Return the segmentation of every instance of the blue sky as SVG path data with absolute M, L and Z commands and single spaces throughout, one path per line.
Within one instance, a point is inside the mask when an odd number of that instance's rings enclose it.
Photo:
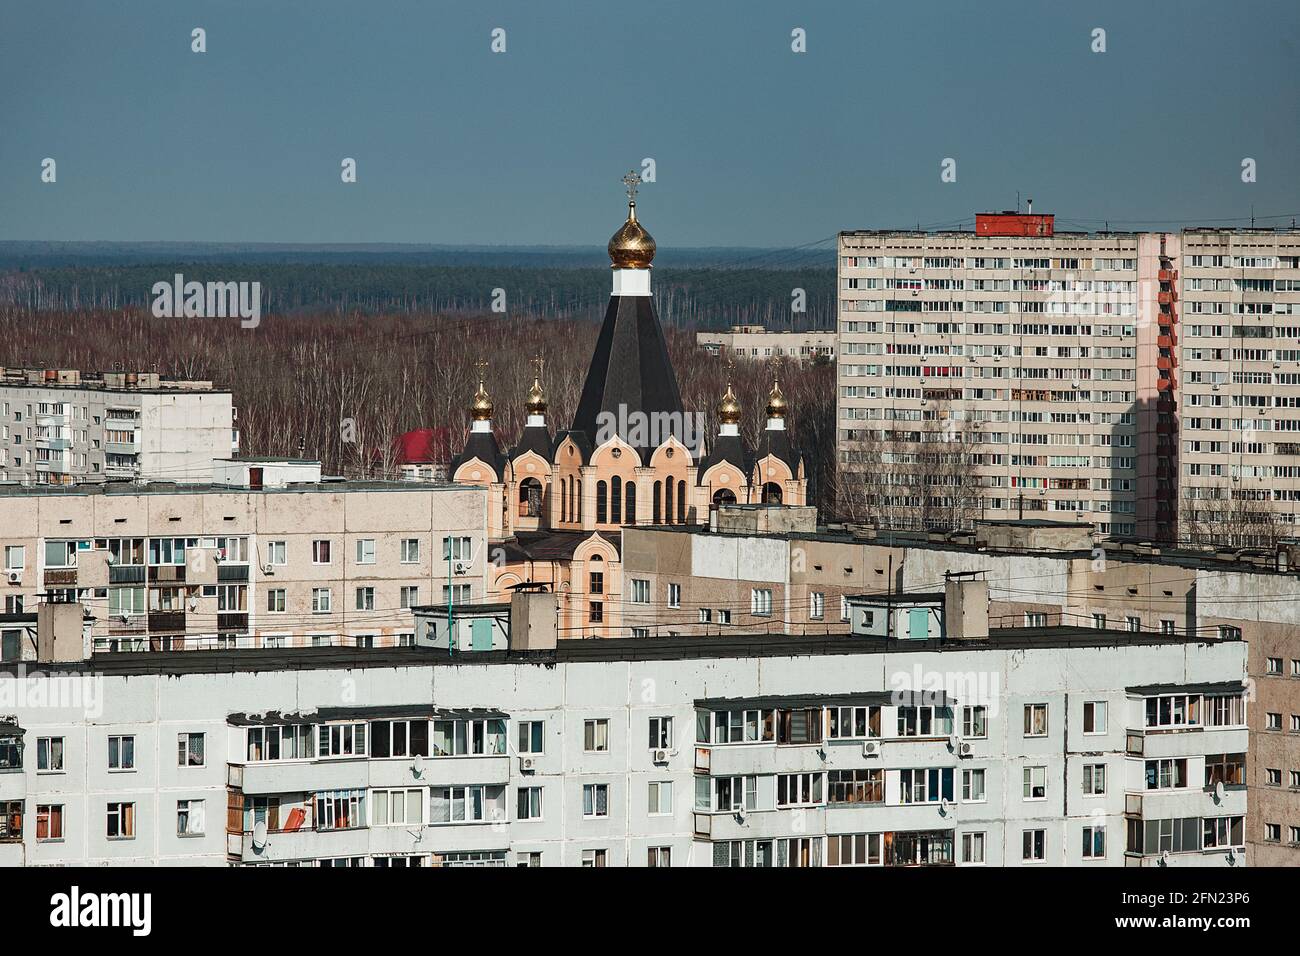
M 1300 211 L 1300 5 L 1291 0 L 1056 3 L 988 0 L 626 3 L 548 0 L 502 3 L 437 0 L 254 0 L 243 2 L 7 0 L 0 22 L 0 239 L 580 244 L 602 243 L 621 220 L 621 174 L 647 156 L 656 160 L 657 181 L 642 188 L 641 215 L 662 246 L 795 246 L 847 229 L 951 223 L 1015 204 L 1016 191 L 1075 227 L 1175 224 Z M 358 183 L 340 183 L 342 158 L 358 161 Z M 190 30 L 206 29 L 208 53 L 191 53 Z M 39 182 L 44 157 L 57 160 L 57 184 Z M 1257 160 L 1258 182 L 1241 183 L 1242 158 Z M 807 30 L 807 53 L 792 53 L 790 30 Z M 488 49 L 494 27 L 506 29 L 507 53 Z M 940 182 L 940 163 L 957 160 L 957 182 Z M 1095 27 L 1106 29 L 1106 53 L 1089 49 Z

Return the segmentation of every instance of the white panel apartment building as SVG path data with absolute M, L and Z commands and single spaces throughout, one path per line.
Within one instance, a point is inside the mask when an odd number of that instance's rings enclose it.
M 33 657 L 34 645 L 20 618 L 34 611 L 40 599 L 81 601 L 94 619 L 87 639 L 90 652 L 305 646 L 343 641 L 362 646 L 408 643 L 413 639 L 412 607 L 426 602 L 483 600 L 487 577 L 486 488 L 409 482 L 325 481 L 276 486 L 138 484 L 43 487 L 0 486 L 0 591 L 9 620 L 0 617 L 3 659 Z M 259 482 L 274 469 L 298 469 L 301 463 L 243 465 Z
M 846 231 L 839 238 L 839 461 L 850 474 L 841 509 L 898 527 L 965 527 L 975 518 L 1039 517 L 1090 521 L 1105 535 L 1162 539 L 1220 534 L 1236 523 L 1230 509 L 1212 506 L 1200 515 L 1186 504 L 1221 494 L 1245 509 L 1265 507 L 1283 522 L 1281 534 L 1298 532 L 1294 502 L 1300 485 L 1300 444 L 1291 441 L 1300 389 L 1296 311 L 1300 309 L 1300 233 L 1191 231 L 1180 234 L 1055 233 L 1051 215 L 980 214 L 975 232 Z
M 411 647 L 364 652 L 322 649 L 252 659 L 227 652 L 127 656 L 50 667 L 42 681 L 65 675 L 98 681 L 92 707 L 40 706 L 11 692 L 0 709 L 14 716 L 0 731 L 0 864 L 757 866 L 926 865 L 1225 865 L 1242 862 L 1246 739 L 1245 643 L 1049 630 L 957 644 L 921 641 L 888 646 L 859 638 L 561 642 L 554 652 L 457 654 Z M 894 694 L 936 680 L 947 688 L 925 699 Z
M 190 482 L 212 480 L 212 459 L 228 457 L 240 449 L 231 392 L 214 389 L 211 382 L 167 380 L 154 373 L 109 372 L 99 376 L 84 375 L 76 370 L 9 369 L 0 374 L 0 480 L 31 484 L 64 484 L 111 479 L 145 479 Z

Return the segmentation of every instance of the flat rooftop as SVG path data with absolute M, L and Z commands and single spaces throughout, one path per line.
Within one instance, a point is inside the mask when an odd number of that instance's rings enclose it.
M 1137 646 L 1203 646 L 1241 643 L 1240 639 L 1211 639 L 1107 629 L 1064 626 L 1059 627 L 994 629 L 985 640 L 892 640 L 844 635 L 810 638 L 773 634 L 732 637 L 680 637 L 561 640 L 555 650 L 462 652 L 451 654 L 444 648 L 410 647 L 364 649 L 352 647 L 156 652 L 129 652 L 96 655 L 92 660 L 57 664 L 24 663 L 23 673 L 119 676 L 245 673 L 304 670 L 532 664 L 543 666 L 564 663 L 839 656 L 1081 648 L 1113 649 Z M 16 661 L 0 665 L 0 674 L 18 675 Z
M 25 485 L 15 482 L 0 482 L 0 497 L 74 497 L 78 496 L 131 497 L 140 495 L 245 494 L 267 495 L 305 493 L 376 492 L 415 492 L 468 490 L 483 487 L 478 485 L 399 480 L 356 480 L 339 478 L 310 482 L 289 482 L 283 485 L 253 489 L 240 485 L 204 483 L 185 484 L 166 481 L 138 483 L 128 479 L 70 485 Z

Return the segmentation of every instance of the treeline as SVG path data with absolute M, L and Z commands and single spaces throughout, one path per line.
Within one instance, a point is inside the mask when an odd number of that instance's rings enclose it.
M 14 271 L 0 275 L 0 305 L 38 312 L 150 308 L 154 284 L 182 274 L 186 281 L 213 282 L 245 281 L 261 283 L 262 314 L 417 314 L 442 313 L 479 314 L 503 307 L 509 316 L 546 319 L 589 318 L 599 315 L 610 296 L 608 269 L 479 265 L 267 263 L 225 264 L 209 262 L 177 262 L 153 264 L 82 265 Z M 737 324 L 761 324 L 772 328 L 831 329 L 835 320 L 835 269 L 801 265 L 793 268 L 657 268 L 653 276 L 656 302 L 663 324 L 680 328 L 723 328 Z
M 486 385 L 495 402 L 494 422 L 504 446 L 516 440 L 525 420 L 524 397 L 540 358 L 552 430 L 570 424 L 591 356 L 598 324 L 578 319 L 398 312 L 367 316 L 329 312 L 266 315 L 257 328 L 243 329 L 238 319 L 159 319 L 143 308 L 66 310 L 0 306 L 0 366 L 152 371 L 176 378 L 208 380 L 233 392 L 244 455 L 304 455 L 322 460 L 327 473 L 359 477 L 392 473 L 394 438 L 414 428 L 448 426 L 454 451 L 458 451 L 468 426 L 467 406 L 477 385 L 475 363 L 485 362 Z M 743 407 L 742 434 L 752 447 L 765 424 L 763 411 L 773 378 L 779 376 L 790 405 L 790 433 L 807 457 L 815 501 L 825 509 L 834 501 L 835 373 L 833 364 L 755 363 L 740 363 L 730 375 Z M 704 412 L 707 435 L 717 434 L 716 407 L 729 375 L 719 360 L 696 347 L 692 333 L 668 327 L 666 333 L 686 410 Z

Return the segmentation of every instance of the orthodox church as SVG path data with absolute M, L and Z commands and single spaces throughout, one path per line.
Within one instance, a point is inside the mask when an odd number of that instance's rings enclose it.
M 708 524 L 711 509 L 723 503 L 806 504 L 807 471 L 786 430 L 787 401 L 775 381 L 768 399 L 766 428 L 756 448 L 745 448 L 739 433 L 741 408 L 729 382 L 717 408 L 719 434 L 707 444 L 691 424 L 704 418 L 685 411 L 651 293 L 651 272 L 656 243 L 637 217 L 635 190 L 640 178 L 634 171 L 624 178 L 628 191 L 628 218 L 607 244 L 612 266 L 612 291 L 571 427 L 552 433 L 540 374 L 526 395 L 527 424 L 512 449 L 502 450 L 492 428 L 493 405 L 481 377 L 470 407 L 471 427 L 462 451 L 450 464 L 451 481 L 489 487 L 488 544 L 505 558 L 490 563 L 487 601 L 508 600 L 513 588 L 544 585 L 559 595 L 560 638 L 621 636 L 621 529 L 636 525 Z

